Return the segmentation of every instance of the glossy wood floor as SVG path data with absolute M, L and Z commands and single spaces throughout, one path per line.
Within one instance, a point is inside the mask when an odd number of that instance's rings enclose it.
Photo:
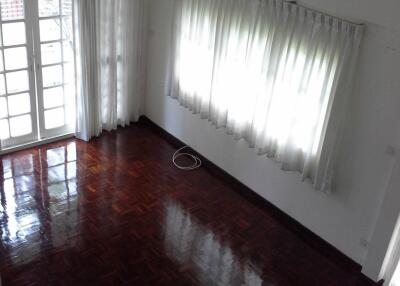
M 19 285 L 142 285 L 319 285 L 373 285 L 356 271 L 345 267 L 333 259 L 326 257 L 308 242 L 298 236 L 266 211 L 258 207 L 234 191 L 229 183 L 220 179 L 204 168 L 189 172 L 179 171 L 172 166 L 171 157 L 175 149 L 156 132 L 142 124 L 136 124 L 128 128 L 105 134 L 89 143 L 72 139 L 4 156 L 0 160 L 0 191 L 1 195 L 0 218 L 1 243 L 0 248 L 0 271 L 4 286 Z

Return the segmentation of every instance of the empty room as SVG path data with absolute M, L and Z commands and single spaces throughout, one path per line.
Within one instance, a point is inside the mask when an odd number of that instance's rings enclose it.
M 396 0 L 75 0 L 0 0 L 0 286 L 93 285 L 315 286 L 400 286 L 400 2 Z

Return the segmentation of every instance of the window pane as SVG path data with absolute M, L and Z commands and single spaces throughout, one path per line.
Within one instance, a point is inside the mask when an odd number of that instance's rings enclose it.
M 3 21 L 8 20 L 12 20 L 23 19 L 24 17 L 24 1 L 22 0 L 2 0 L 0 1 L 1 7 L 1 17 Z
M 12 116 L 24 114 L 29 113 L 31 110 L 30 101 L 30 97 L 28 93 L 24 93 L 22 94 L 14 95 L 8 97 L 8 103 L 10 116 Z
M 73 83 L 75 78 L 74 77 L 74 65 L 71 63 L 64 65 L 64 82 L 67 83 Z
M 7 103 L 7 101 L 5 97 L 0 97 L 0 118 L 4 118 L 8 116 Z
M 76 90 L 75 89 L 75 85 L 73 84 L 67 84 L 65 85 L 64 86 L 64 90 L 66 99 L 66 103 L 69 104 L 74 104 Z
M 30 90 L 29 89 L 28 71 L 19 71 L 17 72 L 12 72 L 6 73 L 7 87 L 8 94 L 9 93 L 13 93 Z
M 45 41 L 57 40 L 60 39 L 60 20 L 58 19 L 48 19 L 46 20 L 40 20 L 40 39 L 42 42 Z
M 75 126 L 76 118 L 75 114 L 76 112 L 75 106 L 73 105 L 67 105 L 66 107 L 65 105 L 66 115 L 66 124 L 71 126 Z
M 65 15 L 72 15 L 72 0 L 62 0 L 62 14 Z
M 72 22 L 72 18 L 70 17 L 64 17 L 62 21 L 62 37 L 63 39 L 67 39 L 72 40 L 73 38 Z
M 27 55 L 26 48 L 24 47 L 20 47 L 16 48 L 6 49 L 4 50 L 5 60 L 5 66 L 7 70 L 26 68 L 28 64 L 27 63 Z
M 4 24 L 2 25 L 3 31 L 3 41 L 5 46 L 14 45 L 25 44 L 26 42 L 25 23 L 21 22 L 16 22 L 18 23 L 10 23 Z
M 3 60 L 3 56 L 2 58 L 3 54 L 2 50 L 0 50 L 0 71 L 4 71 Z
M 61 87 L 58 87 L 54 88 L 46 89 L 43 91 L 44 97 L 44 105 L 45 109 L 61 106 L 64 104 L 63 88 Z
M 55 16 L 59 15 L 59 0 L 39 0 L 39 15 L 40 17 Z
M 51 129 L 63 126 L 65 121 L 64 120 L 64 109 L 62 108 L 58 108 L 54 109 L 45 111 L 45 128 L 47 129 Z
M 4 95 L 6 92 L 5 93 L 5 88 L 4 75 L 2 74 L 0 74 L 0 95 Z
M 6 119 L 2 120 L 0 120 L 0 140 L 4 140 L 9 138 L 10 137 L 9 130 L 8 120 Z
M 74 126 L 75 124 L 75 113 L 76 115 L 75 106 L 75 86 L 71 84 L 64 86 L 65 102 L 66 106 L 65 104 L 66 120 L 68 125 Z
M 61 44 L 59 43 L 50 43 L 48 44 L 42 44 L 41 47 L 41 56 L 42 64 L 45 65 L 49 64 L 60 63 L 61 61 Z
M 63 44 L 63 53 L 64 61 L 67 62 L 73 62 L 74 58 L 73 49 L 73 45 L 72 41 L 64 41 Z
M 56 65 L 58 66 L 45 67 L 42 69 L 43 77 L 43 86 L 46 87 L 50 87 L 61 84 L 62 82 L 62 70 L 61 65 Z
M 22 116 L 14 117 L 10 119 L 10 124 L 11 136 L 13 137 L 17 137 L 29 134 L 32 132 L 32 123 L 31 116 L 29 115 L 24 115 Z

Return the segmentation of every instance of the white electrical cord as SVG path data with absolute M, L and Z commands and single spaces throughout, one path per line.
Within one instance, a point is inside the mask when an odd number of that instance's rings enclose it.
M 178 149 L 173 155 L 172 159 L 173 163 L 178 169 L 185 170 L 192 170 L 196 169 L 200 167 L 202 163 L 200 159 L 201 158 L 199 158 L 192 154 L 184 152 L 180 152 L 184 149 L 189 147 L 188 146 L 184 146 L 184 147 Z M 176 161 L 177 158 L 182 156 L 186 156 L 189 157 L 193 160 L 193 164 L 188 166 L 183 166 L 179 165 Z

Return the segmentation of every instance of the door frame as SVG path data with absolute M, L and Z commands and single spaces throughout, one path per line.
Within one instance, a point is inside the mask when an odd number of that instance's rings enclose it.
M 41 142 L 58 137 L 62 137 L 73 133 L 73 125 L 69 124 L 67 119 L 68 115 L 66 88 L 67 84 L 74 84 L 72 91 L 75 91 L 75 95 L 68 96 L 76 96 L 76 74 L 74 76 L 74 80 L 70 83 L 66 80 L 64 68 L 67 63 L 64 57 L 64 51 L 67 38 L 63 37 L 64 25 L 64 19 L 71 18 L 72 24 L 72 36 L 71 40 L 74 42 L 73 20 L 74 18 L 74 0 L 71 0 L 72 15 L 65 14 L 63 10 L 63 0 L 58 0 L 59 6 L 59 16 L 40 17 L 39 12 L 39 0 L 23 0 L 24 4 L 24 11 L 25 15 L 24 19 L 0 21 L 0 32 L 3 36 L 3 23 L 24 22 L 25 26 L 25 34 L 26 40 L 25 44 L 6 47 L 9 48 L 21 46 L 26 47 L 27 53 L 27 67 L 19 70 L 27 70 L 29 83 L 29 91 L 14 93 L 10 93 L 10 95 L 29 92 L 31 109 L 30 114 L 32 122 L 32 133 L 17 137 L 11 137 L 11 127 L 9 123 L 10 138 L 1 141 L 0 150 L 7 150 L 24 145 L 30 145 L 36 142 Z M 45 129 L 44 89 L 43 84 L 43 67 L 54 66 L 61 66 L 62 76 L 62 83 L 53 87 L 61 87 L 63 91 L 63 105 L 48 109 L 64 108 L 64 126 L 49 129 Z M 40 37 L 40 20 L 46 19 L 60 19 L 60 39 L 52 41 L 43 41 L 46 43 L 59 42 L 61 50 L 61 62 L 42 66 L 41 50 L 42 44 Z M 3 37 L 1 37 L 0 48 L 3 52 L 2 57 L 4 69 L 1 73 L 4 74 L 5 95 L 6 101 L 8 96 L 6 76 L 5 61 Z M 69 64 L 73 64 L 74 72 L 76 72 L 75 60 Z M 72 51 L 75 55 L 75 43 Z M 14 117 L 8 114 L 7 119 Z
M 33 16 L 32 23 L 33 27 L 32 27 L 34 43 L 34 55 L 35 63 L 36 85 L 37 98 L 38 122 L 40 137 L 39 139 L 51 138 L 57 136 L 61 136 L 73 132 L 72 128 L 73 127 L 67 124 L 66 104 L 65 85 L 65 76 L 64 67 L 65 63 L 64 58 L 64 43 L 65 39 L 63 37 L 63 18 L 68 17 L 63 14 L 63 0 L 58 0 L 59 4 L 59 15 L 57 16 L 40 17 L 39 12 L 39 0 L 24 0 L 30 2 L 33 7 L 31 11 Z M 51 129 L 45 129 L 45 118 L 44 95 L 44 90 L 48 88 L 43 87 L 43 67 L 59 66 L 60 64 L 62 72 L 62 83 L 58 85 L 49 88 L 61 87 L 63 90 L 63 98 L 64 118 L 65 125 Z M 61 62 L 47 65 L 42 65 L 41 50 L 42 42 L 40 36 L 40 20 L 53 19 L 58 19 L 60 20 L 60 39 L 46 42 L 45 43 L 59 42 L 61 49 Z M 73 9 L 71 17 L 73 20 Z M 73 6 L 74 0 L 71 0 Z M 57 106 L 53 109 L 59 108 Z

